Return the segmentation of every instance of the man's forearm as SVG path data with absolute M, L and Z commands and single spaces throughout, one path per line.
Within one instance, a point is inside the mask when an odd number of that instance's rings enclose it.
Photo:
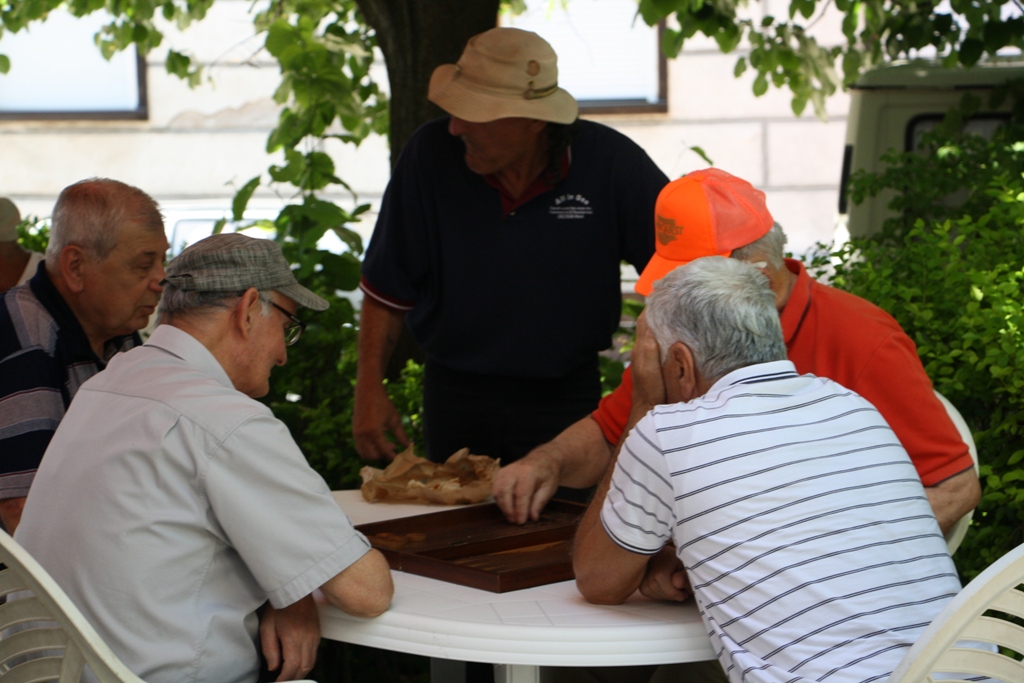
M 371 549 L 357 561 L 321 586 L 321 590 L 325 598 L 333 605 L 351 615 L 368 617 L 377 616 L 387 609 L 393 596 L 394 588 L 388 562 L 378 550 Z
M 397 342 L 402 325 L 404 313 L 387 307 L 368 296 L 363 299 L 358 346 L 359 353 L 353 410 L 353 435 L 355 448 L 362 458 L 369 460 L 392 459 L 398 454 L 394 441 L 408 446 L 409 440 L 403 430 L 401 417 L 388 397 L 382 383 L 385 376 L 385 370 Z
M 656 390 L 661 378 L 657 343 L 647 328 L 645 318 L 638 320 L 637 341 L 634 350 L 634 382 L 644 382 L 648 390 L 637 393 L 634 383 L 634 402 L 623 435 L 606 467 L 595 495 L 578 526 L 574 546 L 573 564 L 578 588 L 588 601 L 603 604 L 618 604 L 630 596 L 641 585 L 649 557 L 625 551 L 610 539 L 600 520 L 600 516 L 615 468 L 616 463 L 629 433 L 665 392 Z
M 925 488 L 925 492 L 941 529 L 944 534 L 963 516 L 976 507 L 981 497 L 981 489 L 978 477 L 972 467 L 933 486 Z
M 368 296 L 364 296 L 360 317 L 360 327 L 358 339 L 357 392 L 372 386 L 380 386 L 385 376 L 385 371 L 399 337 L 404 316 L 402 312 L 388 307 Z
M 550 442 L 535 449 L 554 459 L 559 473 L 559 485 L 572 488 L 586 488 L 594 486 L 599 482 L 611 459 L 614 451 L 614 445 L 607 442 L 597 422 L 588 415 L 567 428 Z
M 573 564 L 578 589 L 589 602 L 600 604 L 620 604 L 641 586 L 649 557 L 626 551 L 610 540 L 600 520 L 600 516 L 615 468 L 615 464 L 626 437 L 643 415 L 640 407 L 636 407 L 631 413 L 624 435 L 606 466 L 595 495 L 584 514 L 577 529 L 574 543 Z

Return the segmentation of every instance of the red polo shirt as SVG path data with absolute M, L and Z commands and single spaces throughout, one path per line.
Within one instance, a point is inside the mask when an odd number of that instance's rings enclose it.
M 827 377 L 856 392 L 875 405 L 890 425 L 907 451 L 925 486 L 932 486 L 974 465 L 966 445 L 935 394 L 912 341 L 890 315 L 870 302 L 813 280 L 799 261 L 787 259 L 785 264 L 797 277 L 797 282 L 780 316 L 789 358 L 800 373 Z M 608 442 L 618 443 L 632 407 L 632 373 L 627 369 L 620 387 L 603 399 L 593 414 Z

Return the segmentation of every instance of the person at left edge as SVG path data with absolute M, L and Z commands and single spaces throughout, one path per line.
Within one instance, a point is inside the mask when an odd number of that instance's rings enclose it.
M 39 264 L 44 258 L 43 254 L 28 251 L 19 245 L 17 229 L 22 219 L 19 211 L 14 203 L 6 197 L 0 197 L 0 294 L 15 286 L 22 284 L 34 275 Z
M 609 347 L 621 315 L 620 263 L 625 260 L 642 270 L 655 250 L 651 227 L 657 195 L 668 179 L 636 144 L 605 125 L 579 120 L 577 102 L 559 86 L 555 51 L 539 35 L 513 28 L 495 28 L 471 38 L 457 64 L 440 65 L 433 73 L 427 97 L 449 114 L 418 129 L 404 148 L 382 202 L 382 209 L 363 264 L 359 357 L 353 424 L 357 450 L 366 459 L 394 458 L 396 448 L 387 436 L 406 442 L 398 413 L 386 395 L 381 379 L 404 319 L 425 353 L 424 417 L 428 457 L 440 462 L 461 447 L 511 463 L 591 411 L 601 399 L 597 352 Z
M 28 281 L 0 295 L 0 518 L 9 534 L 15 533 L 35 473 L 53 434 L 81 384 L 102 370 L 115 354 L 142 344 L 137 331 L 145 327 L 160 299 L 167 241 L 162 217 L 155 201 L 142 190 L 112 179 L 94 178 L 72 184 L 62 191 L 54 207 L 46 256 Z

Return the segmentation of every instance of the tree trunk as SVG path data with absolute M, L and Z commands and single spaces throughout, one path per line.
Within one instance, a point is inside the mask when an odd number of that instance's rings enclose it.
M 496 26 L 499 0 L 355 0 L 369 25 L 373 27 L 386 62 L 391 91 L 389 139 L 392 169 L 406 141 L 420 125 L 444 113 L 427 100 L 427 88 L 432 71 L 440 64 L 456 62 L 469 38 Z
M 470 37 L 494 27 L 500 0 L 355 0 L 368 24 L 374 28 L 387 65 L 391 93 L 389 141 L 392 170 L 406 142 L 416 129 L 424 123 L 443 114 L 439 108 L 428 101 L 427 92 L 430 77 L 436 66 L 457 61 Z M 391 380 L 397 380 L 408 358 L 423 364 L 425 355 L 415 342 L 406 325 L 402 330 L 385 375 Z
M 391 169 L 397 162 L 401 149 L 419 126 L 444 114 L 427 97 L 427 86 L 436 66 L 458 61 L 468 39 L 498 25 L 498 0 L 356 0 L 360 10 L 377 33 L 377 42 L 381 47 L 391 88 L 391 125 L 388 135 L 391 151 Z M 387 369 L 387 379 L 395 380 L 409 357 L 423 363 L 424 353 L 414 340 L 407 326 L 403 326 Z

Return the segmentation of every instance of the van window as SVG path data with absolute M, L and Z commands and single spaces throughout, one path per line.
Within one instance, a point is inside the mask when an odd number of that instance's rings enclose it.
M 913 151 L 918 148 L 922 136 L 936 127 L 943 120 L 944 114 L 930 113 L 913 117 L 907 122 L 904 151 Z M 1006 124 L 1009 120 L 1009 113 L 990 113 L 978 115 L 969 119 L 964 127 L 964 132 L 976 134 L 990 140 L 996 129 Z

